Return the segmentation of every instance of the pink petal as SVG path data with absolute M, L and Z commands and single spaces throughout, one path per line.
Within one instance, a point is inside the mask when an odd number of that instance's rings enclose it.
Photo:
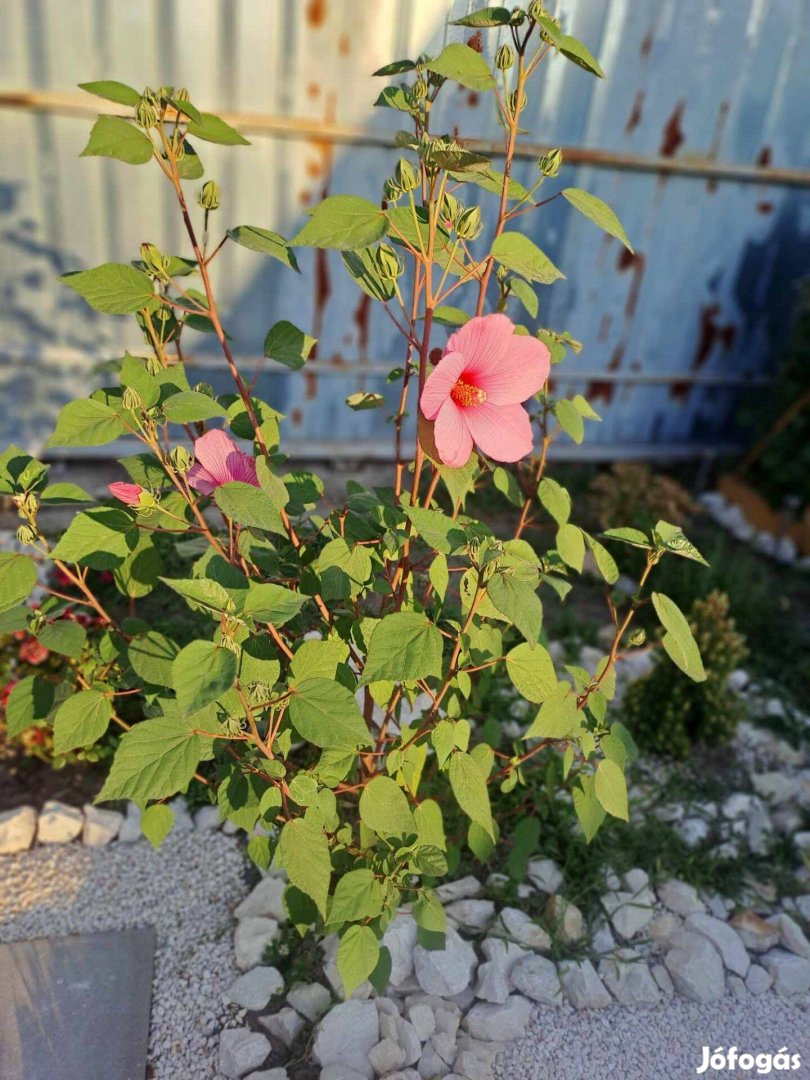
M 494 405 L 509 405 L 523 402 L 538 392 L 547 381 L 550 368 L 550 354 L 548 348 L 534 337 L 513 335 L 502 357 L 479 374 L 476 380 L 477 385 L 486 392 L 488 402 Z
M 434 420 L 443 404 L 448 400 L 452 388 L 458 380 L 466 364 L 465 356 L 458 352 L 446 351 L 436 367 L 426 380 L 420 400 L 420 406 L 423 414 L 427 419 Z
M 255 459 L 250 455 L 241 451 L 235 451 L 228 459 L 228 466 L 231 473 L 231 479 L 234 481 L 240 481 L 258 487 L 259 483 L 257 475 L 256 464 Z
M 483 453 L 494 460 L 504 462 L 514 462 L 524 457 L 532 451 L 533 447 L 532 429 L 528 414 L 521 404 L 495 405 L 487 402 L 482 405 L 464 410 L 464 419 L 474 442 Z
M 233 480 L 229 464 L 230 456 L 239 452 L 233 440 L 223 430 L 215 429 L 205 433 L 194 443 L 194 452 L 197 462 L 203 466 L 209 476 L 217 485 Z
M 108 489 L 115 498 L 127 505 L 137 505 L 144 490 L 140 485 L 126 482 L 115 482 L 108 485 Z
M 478 384 L 478 374 L 487 370 L 503 356 L 514 331 L 514 323 L 505 315 L 498 313 L 471 319 L 448 339 L 445 354 L 456 352 L 463 353 L 465 360 L 464 371 L 476 377 L 474 381 Z
M 467 417 L 473 410 L 463 410 L 448 398 L 439 410 L 434 427 L 434 438 L 442 463 L 453 468 L 461 467 L 467 463 L 473 448 L 473 440 L 467 426 Z
M 187 475 L 189 485 L 199 492 L 204 495 L 210 495 L 220 484 L 201 464 L 195 463 L 190 469 Z

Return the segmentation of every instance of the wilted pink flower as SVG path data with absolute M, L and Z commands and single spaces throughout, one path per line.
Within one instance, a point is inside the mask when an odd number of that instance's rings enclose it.
M 216 428 L 199 437 L 194 446 L 196 462 L 188 472 L 188 480 L 191 486 L 204 495 L 208 495 L 223 484 L 235 481 L 239 481 L 259 487 L 255 461 L 252 456 L 238 449 L 228 434 Z
M 514 334 L 514 324 L 502 313 L 472 319 L 450 337 L 442 357 L 426 381 L 420 400 L 421 411 L 428 420 L 434 420 L 434 440 L 442 463 L 452 467 L 461 467 L 468 461 L 474 443 L 487 457 L 504 462 L 518 461 L 532 450 L 533 442 L 530 419 L 522 403 L 539 391 L 547 381 L 550 368 L 550 355 L 546 346 L 533 337 Z
M 139 503 L 144 490 L 140 485 L 126 482 L 115 482 L 108 485 L 108 489 L 115 498 L 127 505 L 135 506 Z

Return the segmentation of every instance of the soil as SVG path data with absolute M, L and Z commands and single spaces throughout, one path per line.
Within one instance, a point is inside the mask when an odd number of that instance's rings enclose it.
M 47 800 L 55 799 L 76 806 L 91 802 L 103 784 L 105 768 L 82 763 L 67 765 L 60 769 L 54 769 L 50 764 L 25 755 L 0 743 L 0 813 L 26 804 L 33 805 L 39 810 Z

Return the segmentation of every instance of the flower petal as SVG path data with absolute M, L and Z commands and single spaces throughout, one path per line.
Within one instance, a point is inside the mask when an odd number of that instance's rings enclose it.
M 231 474 L 229 459 L 232 454 L 238 453 L 237 446 L 227 433 L 220 429 L 214 429 L 206 433 L 196 440 L 194 447 L 195 458 L 204 468 L 212 480 L 219 484 L 227 482 L 235 478 Z
M 478 375 L 485 372 L 503 356 L 514 331 L 514 323 L 505 315 L 497 313 L 473 318 L 450 336 L 444 353 L 461 352 L 466 360 L 463 370 L 476 376 L 475 382 L 478 386 Z
M 528 414 L 521 404 L 495 405 L 487 402 L 482 405 L 464 411 L 464 419 L 470 434 L 475 443 L 482 452 L 494 460 L 504 462 L 513 462 L 521 459 L 531 452 L 533 445 L 532 429 Z
M 488 402 L 494 405 L 508 405 L 522 403 L 538 392 L 546 383 L 550 369 L 550 354 L 548 348 L 536 338 L 514 334 L 500 359 L 481 372 L 477 379 L 477 385 L 486 392 Z
M 442 406 L 449 398 L 450 392 L 457 381 L 465 366 L 465 357 L 459 352 L 445 352 L 438 364 L 426 380 L 420 400 L 420 407 L 425 417 L 431 420 L 435 418 Z
M 463 410 L 448 398 L 437 413 L 434 429 L 434 438 L 442 463 L 453 468 L 461 467 L 467 463 L 473 448 L 473 440 L 467 426 L 466 414 L 475 410 Z
M 123 482 L 114 482 L 108 485 L 108 489 L 113 496 L 126 505 L 137 505 L 144 490 L 141 486 L 133 483 Z
M 210 495 L 221 484 L 199 463 L 195 463 L 188 472 L 187 477 L 189 485 L 203 495 Z
M 258 487 L 259 483 L 258 479 L 255 459 L 250 455 L 244 452 L 238 450 L 229 456 L 227 464 L 231 475 L 231 480 L 243 482 Z

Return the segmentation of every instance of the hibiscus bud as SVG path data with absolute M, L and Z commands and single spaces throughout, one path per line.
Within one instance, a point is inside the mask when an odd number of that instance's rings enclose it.
M 18 508 L 19 515 L 30 520 L 35 517 L 39 507 L 39 498 L 32 492 L 28 492 L 15 497 L 15 501 Z
M 497 50 L 496 57 L 496 66 L 498 70 L 505 71 L 511 69 L 514 64 L 515 56 L 512 46 L 508 44 L 504 44 Z
M 394 174 L 394 181 L 401 190 L 407 193 L 415 189 L 419 185 L 419 180 L 410 162 L 405 159 L 400 159 L 396 167 Z
M 548 13 L 541 0 L 533 0 L 533 2 L 529 5 L 528 12 L 530 18 L 536 21 L 540 18 L 548 17 Z
M 475 240 L 480 234 L 483 228 L 483 223 L 480 208 L 476 206 L 464 211 L 460 216 L 456 224 L 456 230 L 459 237 L 465 240 Z
M 513 90 L 509 96 L 509 112 L 513 115 L 519 110 L 525 109 L 528 100 L 525 92 L 521 93 L 520 97 L 518 97 L 518 90 Z
M 141 257 L 147 272 L 154 277 L 163 280 L 169 280 L 168 268 L 170 264 L 169 258 L 163 255 L 161 251 L 152 243 L 142 243 L 140 247 Z
M 509 23 L 512 26 L 520 26 L 526 18 L 526 12 L 519 8 L 515 8 L 511 13 Z
M 393 178 L 388 178 L 384 184 L 384 197 L 387 203 L 396 203 L 403 193 L 401 188 L 399 188 Z
M 446 192 L 443 196 L 441 207 L 441 215 L 442 219 L 452 223 L 460 216 L 464 209 L 456 198 L 452 195 Z
M 549 177 L 553 177 L 557 175 L 563 162 L 563 154 L 561 148 L 556 148 L 543 155 L 538 161 L 538 167 L 543 175 Z
M 136 107 L 135 115 L 137 124 L 142 128 L 147 130 L 156 126 L 158 122 L 159 114 L 157 107 L 149 101 L 142 99 Z
M 177 446 L 170 452 L 170 461 L 175 471 L 181 474 L 185 474 L 192 467 L 194 459 L 187 449 L 181 446 Z
M 31 545 L 36 541 L 37 535 L 33 528 L 28 524 L 24 524 L 19 526 L 16 533 L 17 539 L 22 545 Z
M 428 85 L 425 79 L 420 76 L 416 81 L 412 89 L 411 95 L 414 101 L 418 102 L 423 100 L 426 98 L 428 90 Z
M 181 103 L 190 101 L 190 95 L 188 89 L 185 87 L 180 87 L 174 92 L 173 96 L 174 100 Z
M 129 387 L 125 387 L 123 391 L 122 400 L 122 407 L 128 411 L 133 411 L 140 410 L 142 406 L 142 400 L 139 393 L 133 388 Z
M 172 86 L 165 85 L 160 87 L 157 92 L 157 95 L 161 103 L 165 103 L 170 98 L 174 96 L 174 87 Z
M 175 158 L 177 162 L 181 162 L 185 156 L 186 150 L 184 142 L 178 141 L 175 145 Z
M 218 185 L 214 180 L 209 180 L 203 186 L 200 191 L 198 198 L 198 203 L 200 207 L 207 211 L 213 211 L 218 209 L 220 205 L 220 190 Z
M 646 633 L 644 629 L 638 629 L 632 633 L 629 639 L 629 644 L 634 647 L 640 647 L 646 642 Z
M 203 394 L 211 398 L 214 398 L 214 391 L 212 385 L 206 382 L 200 382 L 193 387 L 193 390 L 197 393 Z
M 162 366 L 159 360 L 156 356 L 152 355 L 147 358 L 146 363 L 146 370 L 151 375 L 157 375 L 160 370 L 162 370 Z
M 383 244 L 377 249 L 376 256 L 376 262 L 378 271 L 382 280 L 396 280 L 404 270 L 404 264 L 400 259 L 396 252 L 390 245 Z

